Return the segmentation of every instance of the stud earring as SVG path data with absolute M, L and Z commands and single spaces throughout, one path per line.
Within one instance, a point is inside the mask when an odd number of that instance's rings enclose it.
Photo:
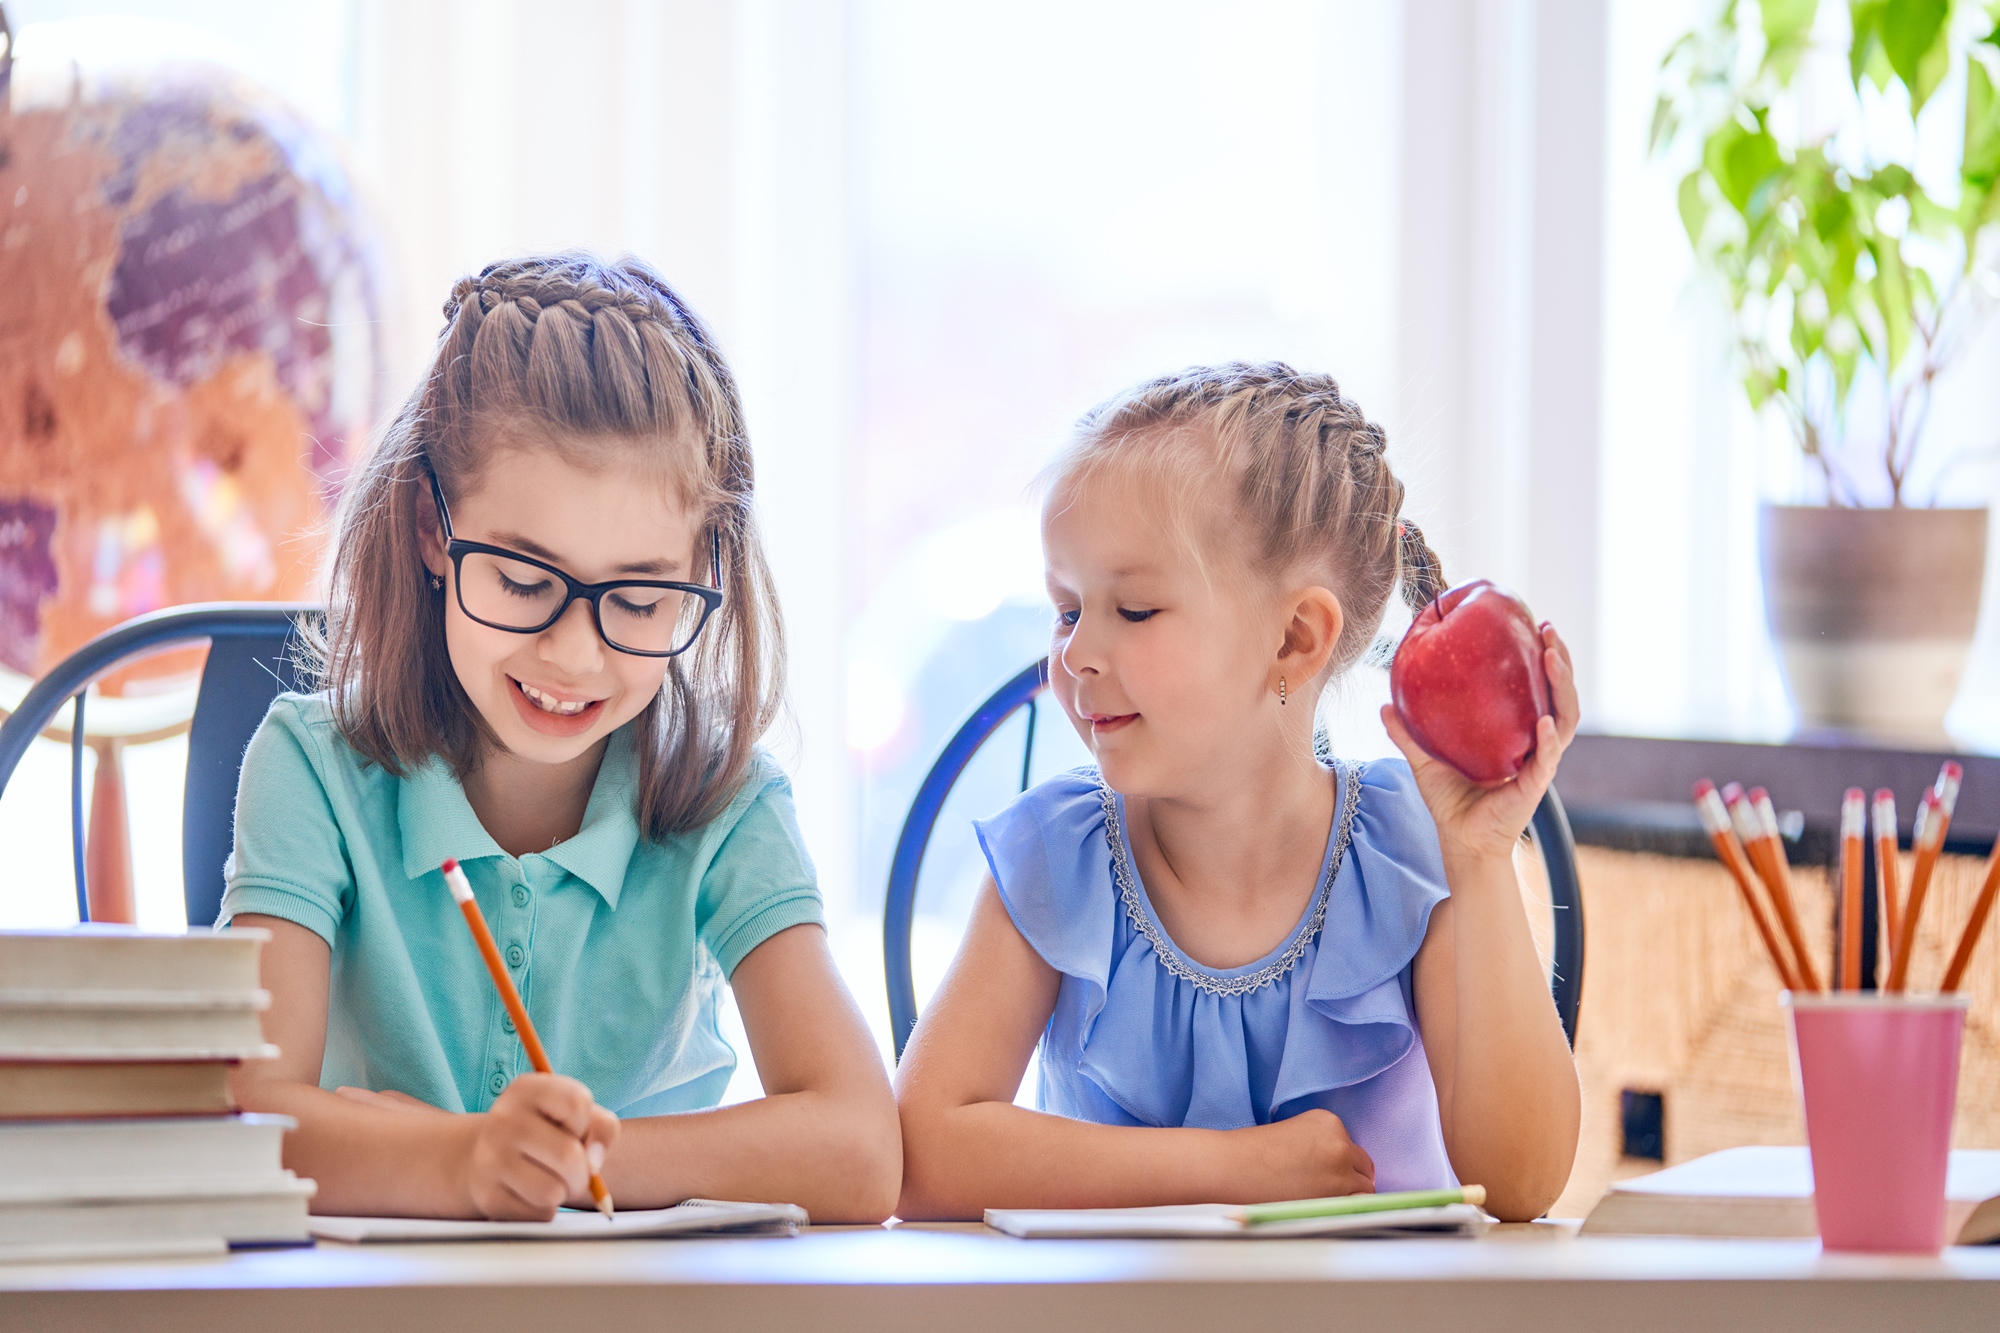
M 1286 682 L 1285 678 L 1281 676 L 1279 684 L 1279 693 L 1281 706 L 1286 705 Z
M 441 575 L 433 573 L 429 577 L 429 581 L 432 591 L 437 592 L 441 592 L 444 588 L 444 580 Z

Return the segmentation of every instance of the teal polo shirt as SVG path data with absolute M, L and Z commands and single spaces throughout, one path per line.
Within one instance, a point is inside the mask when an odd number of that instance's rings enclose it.
M 401 779 L 366 761 L 339 736 L 325 697 L 283 694 L 274 702 L 245 753 L 220 922 L 253 912 L 292 921 L 318 934 L 332 949 L 328 1028 L 320 1084 L 399 1091 L 452 1111 L 484 1111 L 515 1076 L 533 1069 L 438 867 L 448 856 L 459 859 L 555 1070 L 584 1081 L 600 1104 L 627 1118 L 717 1105 L 737 1060 L 718 1028 L 718 1002 L 727 977 L 758 944 L 790 926 L 824 922 L 815 874 L 796 825 L 788 780 L 761 750 L 727 809 L 708 824 L 657 842 L 641 836 L 636 815 L 637 758 L 629 725 L 610 738 L 578 834 L 544 852 L 512 858 L 485 831 L 446 764 L 435 758 Z

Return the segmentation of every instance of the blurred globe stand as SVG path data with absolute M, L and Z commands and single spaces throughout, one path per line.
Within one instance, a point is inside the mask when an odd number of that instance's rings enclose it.
M 347 462 L 361 451 L 383 392 L 382 308 L 389 288 L 383 249 L 336 140 L 254 81 L 214 59 L 215 42 L 194 30 L 143 19 L 77 19 L 11 28 L 0 8 L 0 341 L 0 711 L 16 705 L 34 679 L 100 632 L 159 607 L 206 600 L 312 600 L 322 539 Z M 93 916 L 132 921 L 131 857 L 119 758 L 123 748 L 181 734 L 192 716 L 205 651 L 180 649 L 132 663 L 94 684 L 85 708 L 85 741 L 96 754 L 87 867 Z M 47 737 L 69 741 L 67 714 Z

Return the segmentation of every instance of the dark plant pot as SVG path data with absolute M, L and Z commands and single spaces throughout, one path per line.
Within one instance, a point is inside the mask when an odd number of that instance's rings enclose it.
M 1830 730 L 1896 742 L 1930 744 L 1947 741 L 1943 720 L 1959 688 L 1980 605 L 1988 527 L 1987 509 L 1859 508 L 1765 505 L 1760 512 L 1760 548 L 1767 617 L 1803 731 Z

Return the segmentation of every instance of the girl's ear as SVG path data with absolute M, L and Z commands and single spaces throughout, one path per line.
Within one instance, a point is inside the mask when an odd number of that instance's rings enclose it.
M 442 577 L 446 574 L 450 563 L 435 504 L 426 488 L 416 504 L 415 513 L 420 555 L 427 569 L 433 575 Z
M 1317 677 L 1331 659 L 1344 624 L 1344 614 L 1338 599 L 1325 587 L 1311 586 L 1295 592 L 1290 599 L 1291 611 L 1278 657 L 1273 665 L 1273 677 L 1281 675 L 1302 683 Z

